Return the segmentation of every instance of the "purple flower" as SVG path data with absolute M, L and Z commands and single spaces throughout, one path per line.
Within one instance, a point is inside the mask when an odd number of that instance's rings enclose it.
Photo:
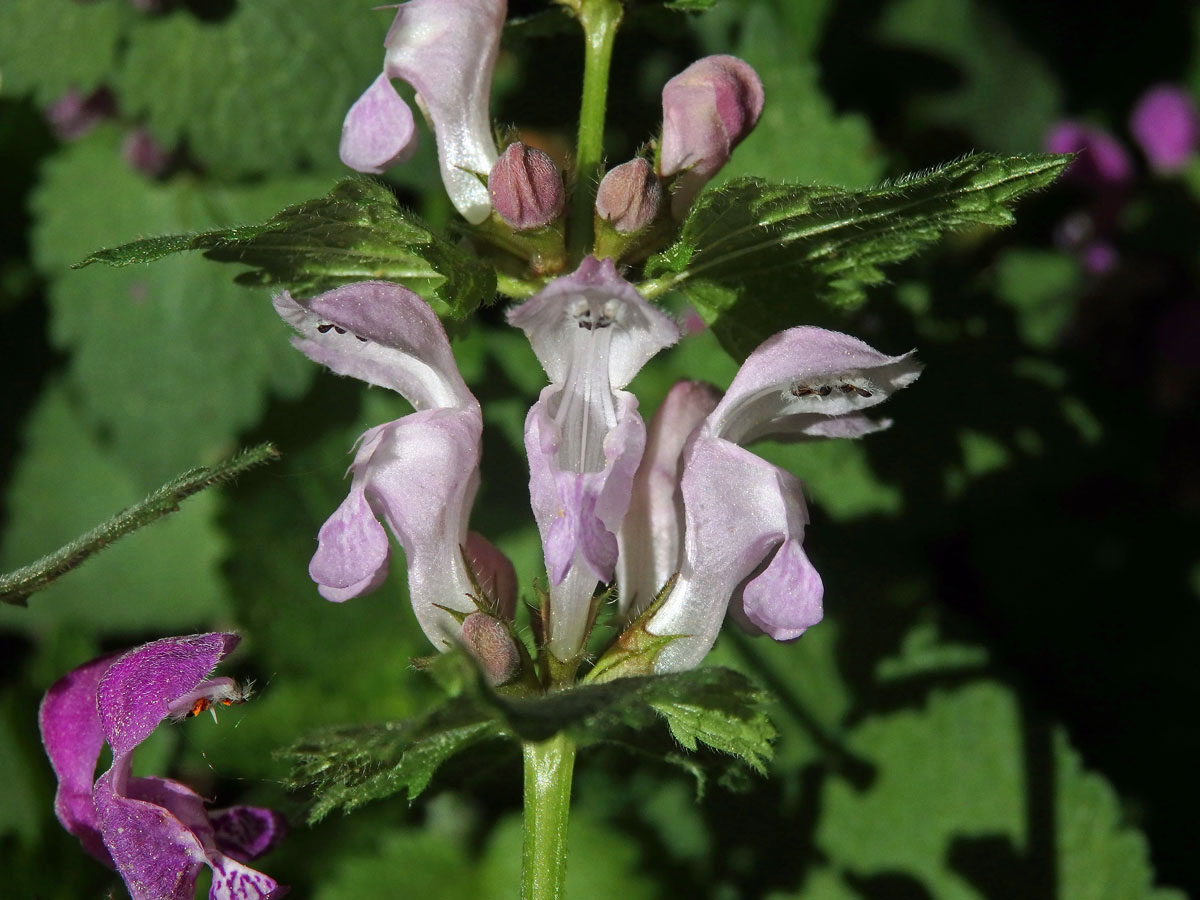
M 764 94 L 760 79 L 750 65 L 732 56 L 717 55 L 702 58 L 668 81 L 663 90 L 663 129 L 658 172 L 665 178 L 677 175 L 672 196 L 672 213 L 678 219 L 684 216 L 698 192 L 730 158 L 733 149 L 755 126 L 763 108 Z
M 1147 90 L 1138 101 L 1131 114 L 1129 124 L 1130 131 L 1142 149 L 1151 167 L 1158 172 L 1169 173 L 1181 170 L 1200 145 L 1200 115 L 1190 94 L 1177 86 L 1162 83 Z
M 474 582 L 501 594 L 515 593 L 506 560 L 480 536 L 468 536 L 467 521 L 478 485 L 482 420 L 479 406 L 458 372 L 445 331 L 427 303 L 410 290 L 387 282 L 362 282 L 341 287 L 305 301 L 296 301 L 286 292 L 274 298 L 277 312 L 301 334 L 292 343 L 306 355 L 336 372 L 399 392 L 416 411 L 363 433 L 352 465 L 350 494 L 321 529 L 309 571 L 324 597 L 337 603 L 377 588 L 386 577 L 390 547 L 384 521 L 406 552 L 410 595 L 419 623 L 434 645 L 443 650 L 458 639 L 459 622 L 446 608 L 465 613 L 475 612 Z M 495 605 L 512 604 L 512 597 L 488 597 Z M 464 555 L 475 569 L 474 581 Z
M 589 623 L 592 596 L 598 583 L 612 580 L 618 555 L 616 535 L 629 504 L 634 474 L 642 455 L 646 432 L 633 395 L 622 390 L 650 357 L 679 338 L 677 326 L 618 275 L 612 261 L 587 257 L 575 273 L 558 279 L 509 314 L 509 322 L 525 331 L 550 381 L 526 418 L 525 443 L 530 466 L 531 503 L 539 527 L 550 581 L 551 617 L 545 643 L 559 660 L 572 660 L 580 651 Z
M 1044 145 L 1047 151 L 1053 153 L 1076 153 L 1080 155 L 1067 170 L 1068 177 L 1086 186 L 1102 190 L 1122 187 L 1132 178 L 1133 166 L 1128 153 L 1119 140 L 1105 130 L 1079 122 L 1067 120 L 1057 123 L 1046 135 Z
M 618 590 L 625 613 L 630 617 L 649 604 L 673 572 L 680 576 L 663 606 L 650 619 L 647 630 L 656 635 L 681 635 L 662 650 L 654 665 L 659 672 L 695 667 L 710 649 L 731 602 L 736 616 L 752 630 L 779 640 L 793 640 L 822 618 L 823 583 L 802 548 L 808 516 L 799 480 L 739 446 L 769 436 L 791 438 L 858 437 L 889 426 L 890 422 L 869 420 L 860 410 L 880 403 L 918 378 L 920 367 L 910 353 L 891 358 L 850 336 L 813 327 L 796 327 L 772 336 L 748 357 L 720 402 L 707 387 L 694 383 L 676 384 L 651 424 L 647 454 L 635 479 L 635 493 L 620 533 L 621 551 L 630 555 L 619 568 Z
M 565 201 L 565 193 L 561 175 L 553 159 L 545 152 L 528 146 L 518 141 L 508 146 L 493 167 L 488 178 L 488 191 L 495 210 L 506 223 L 519 232 L 547 226 L 561 215 Z
M 116 105 L 113 95 L 105 88 L 100 88 L 86 95 L 71 87 L 46 109 L 45 116 L 57 139 L 64 142 L 76 140 L 84 136 L 101 122 L 114 116 L 116 112 Z
M 287 890 L 269 877 L 243 864 L 269 850 L 284 832 L 283 820 L 271 810 L 245 806 L 207 811 L 202 798 L 185 785 L 165 778 L 131 776 L 132 753 L 166 717 L 182 718 L 213 706 L 244 701 L 249 693 L 229 678 L 208 678 L 219 661 L 240 641 L 235 634 L 211 633 L 157 640 L 121 655 L 113 654 L 91 661 L 67 674 L 49 689 L 40 707 L 39 722 L 44 745 L 59 782 L 54 806 L 62 826 L 81 839 L 84 849 L 120 874 L 134 900 L 191 900 L 200 870 L 207 865 L 213 872 L 209 900 L 258 900 L 282 896 Z M 105 741 L 112 748 L 113 766 L 93 782 L 94 771 Z
M 705 384 L 683 382 L 671 391 L 646 432 L 635 396 L 623 389 L 650 358 L 679 338 L 678 326 L 617 273 L 613 260 L 587 257 L 575 273 L 556 279 L 508 315 L 510 323 L 524 330 L 550 381 L 526 416 L 525 443 L 530 469 L 530 495 L 550 582 L 547 618 L 536 623 L 540 642 L 563 663 L 579 659 L 594 616 L 597 586 L 615 581 L 622 613 L 630 620 L 647 607 L 675 573 L 675 587 L 645 626 L 652 635 L 678 637 L 661 649 L 654 665 L 660 672 L 697 666 L 710 648 L 728 609 L 750 631 L 793 640 L 822 618 L 822 582 L 802 549 L 808 515 L 798 479 L 740 447 L 762 438 L 856 438 L 891 425 L 862 414 L 917 378 L 921 369 L 911 353 L 888 357 L 853 337 L 813 327 L 796 327 L 771 337 L 748 357 L 723 398 Z M 277 311 L 302 334 L 293 343 L 311 358 L 338 372 L 401 392 L 417 411 L 363 434 L 353 465 L 350 495 L 322 528 L 310 572 L 326 598 L 341 601 L 379 585 L 390 553 L 385 522 L 406 550 L 411 598 L 423 628 L 439 649 L 465 643 L 498 683 L 515 675 L 521 654 L 508 629 L 517 588 L 511 565 L 490 543 L 466 530 L 478 479 L 481 410 L 457 371 L 445 334 L 432 310 L 414 293 L 394 284 L 364 281 L 298 303 L 285 293 L 276 298 Z
M 149 130 L 143 126 L 138 126 L 128 132 L 123 140 L 121 150 L 123 159 L 132 168 L 151 178 L 160 177 L 166 173 L 174 161 L 174 154 L 158 142 Z
M 383 73 L 348 111 L 343 127 L 340 151 L 343 162 L 359 171 L 378 174 L 394 164 L 405 161 L 416 151 L 416 133 L 412 113 L 390 83 L 396 77 L 411 85 L 434 130 L 443 182 L 455 208 L 470 222 L 477 225 L 488 217 L 491 207 L 486 186 L 482 182 L 498 159 L 488 113 L 492 76 L 506 13 L 506 0 L 411 0 L 400 6 L 385 40 L 386 53 Z

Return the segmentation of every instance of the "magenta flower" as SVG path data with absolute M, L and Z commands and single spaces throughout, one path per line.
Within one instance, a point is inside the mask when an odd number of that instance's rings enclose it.
M 396 92 L 390 80 L 397 77 L 411 85 L 434 131 L 443 183 L 456 209 L 470 222 L 477 225 L 488 217 L 491 207 L 484 180 L 497 160 L 489 113 L 491 82 L 506 12 L 506 0 L 410 0 L 399 7 L 385 41 L 385 70 L 349 110 L 343 126 L 340 152 L 342 160 L 355 170 L 376 174 L 411 157 L 416 147 L 416 131 L 411 110 Z
M 673 321 L 651 305 L 616 272 L 613 262 L 587 257 L 574 274 L 557 279 L 508 315 L 510 323 L 524 330 L 550 380 L 526 418 L 525 443 L 530 465 L 531 504 L 539 527 L 550 581 L 551 621 L 546 643 L 558 659 L 569 660 L 579 652 L 588 627 L 591 598 L 598 583 L 612 581 L 618 556 L 617 533 L 629 504 L 633 478 L 642 455 L 646 433 L 635 396 L 622 390 L 650 357 L 679 338 Z
M 1067 120 L 1057 123 L 1047 134 L 1044 141 L 1045 150 L 1052 153 L 1078 153 L 1078 157 L 1067 170 L 1067 177 L 1086 186 L 1098 189 L 1109 189 L 1123 187 L 1133 176 L 1133 164 L 1128 152 L 1118 139 L 1103 129 L 1079 122 Z
M 672 197 L 672 213 L 678 220 L 684 216 L 699 191 L 729 159 L 734 148 L 755 126 L 763 108 L 764 96 L 761 80 L 750 65 L 732 56 L 717 55 L 702 58 L 668 81 L 663 90 L 663 129 L 658 173 L 665 178 L 676 176 Z
M 624 611 L 631 617 L 648 605 L 672 573 L 680 575 L 666 602 L 647 624 L 651 634 L 683 636 L 664 647 L 655 664 L 658 672 L 697 666 L 713 644 L 730 603 L 737 618 L 751 630 L 779 640 L 793 640 L 822 618 L 823 585 L 802 547 L 808 516 L 799 480 L 739 446 L 765 437 L 804 438 L 855 438 L 889 426 L 889 421 L 874 422 L 860 411 L 883 401 L 918 378 L 920 367 L 910 353 L 891 358 L 850 336 L 813 327 L 796 327 L 770 337 L 746 359 L 722 400 L 705 386 L 694 383 L 677 384 L 650 425 L 649 450 L 635 479 L 635 495 L 619 536 L 622 552 L 631 555 L 619 568 L 618 591 Z
M 46 109 L 45 118 L 58 140 L 65 142 L 81 138 L 102 122 L 113 117 L 116 113 L 116 103 L 112 94 L 106 88 L 100 88 L 86 95 L 71 87 Z
M 410 290 L 384 281 L 351 284 L 298 303 L 286 292 L 275 298 L 277 312 L 301 334 L 292 343 L 306 355 L 336 372 L 396 391 L 413 405 L 415 412 L 363 433 L 351 468 L 350 494 L 321 529 L 309 571 L 324 598 L 337 602 L 374 590 L 386 578 L 390 547 L 384 521 L 405 550 L 410 595 L 419 623 L 434 645 L 443 650 L 458 639 L 460 623 L 446 608 L 465 613 L 474 612 L 474 582 L 497 591 L 488 598 L 510 608 L 514 600 L 507 560 L 480 536 L 467 534 L 468 517 L 478 486 L 482 419 L 479 405 L 459 375 L 444 329 L 426 302 Z M 464 553 L 475 571 L 468 571 Z
M 44 745 L 59 782 L 54 806 L 62 826 L 80 839 L 85 850 L 121 875 L 133 900 L 191 900 L 200 871 L 206 865 L 213 871 L 209 900 L 260 900 L 282 896 L 287 890 L 265 875 L 243 864 L 268 851 L 284 833 L 283 820 L 271 810 L 245 806 L 208 811 L 201 797 L 185 785 L 169 779 L 131 776 L 132 753 L 165 718 L 182 718 L 218 704 L 240 703 L 249 693 L 229 678 L 208 678 L 218 662 L 238 644 L 237 634 L 211 633 L 158 640 L 125 653 L 100 657 L 70 672 L 49 689 L 40 707 L 39 722 Z M 95 768 L 105 742 L 112 748 L 112 768 L 93 782 Z
M 1141 147 L 1152 169 L 1165 173 L 1180 171 L 1200 146 L 1200 118 L 1194 100 L 1188 92 L 1176 86 L 1164 84 L 1153 87 L 1146 91 L 1138 101 L 1131 114 L 1129 124 L 1130 132 Z

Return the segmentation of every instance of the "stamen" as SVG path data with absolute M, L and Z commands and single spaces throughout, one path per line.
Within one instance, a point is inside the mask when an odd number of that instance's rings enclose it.
M 829 396 L 836 390 L 846 396 L 857 395 L 863 398 L 871 398 L 877 390 L 869 382 L 859 376 L 847 374 L 832 377 L 828 382 L 816 383 L 795 382 L 784 391 L 782 399 L 785 403 L 794 398 L 810 397 L 814 396 L 824 398 Z

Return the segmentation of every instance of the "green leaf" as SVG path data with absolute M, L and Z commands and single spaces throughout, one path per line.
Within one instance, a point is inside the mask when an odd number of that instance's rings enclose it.
M 440 301 L 435 307 L 441 313 L 464 319 L 482 302 L 492 300 L 497 286 L 494 271 L 486 264 L 431 231 L 414 216 L 402 210 L 389 188 L 370 178 L 356 177 L 342 181 L 326 196 L 287 207 L 265 223 L 150 238 L 94 252 L 77 264 L 80 268 L 99 261 L 117 267 L 154 261 L 169 255 L 190 250 L 204 250 L 206 258 L 252 266 L 253 270 L 236 277 L 241 284 L 285 287 L 300 296 L 310 296 L 351 282 L 378 279 L 401 283 L 430 300 Z
M 747 177 L 702 194 L 689 214 L 677 244 L 649 260 L 643 291 L 654 297 L 671 290 L 681 290 L 715 330 L 723 346 L 736 357 L 744 357 L 766 337 L 784 327 L 814 319 L 833 308 L 854 308 L 866 299 L 865 287 L 886 280 L 881 266 L 906 259 L 947 233 L 977 226 L 1004 226 L 1014 221 L 1009 206 L 1022 195 L 1050 184 L 1071 160 L 1069 156 L 1037 155 L 1003 158 L 978 153 L 929 172 L 909 176 L 867 191 L 849 191 L 834 187 L 774 184 Z
M 30 735 L 29 721 L 14 689 L 6 688 L 0 695 L 0 775 L 6 787 L 4 804 L 0 804 L 0 841 L 15 835 L 26 849 L 33 847 L 39 837 L 44 816 L 51 800 L 51 780 L 37 744 L 36 734 Z
M 439 766 L 450 756 L 501 733 L 493 713 L 468 698 L 452 698 L 420 718 L 380 725 L 343 728 L 320 732 L 281 751 L 280 756 L 294 765 L 288 784 L 294 788 L 307 787 L 314 792 L 316 800 L 307 817 L 311 825 L 339 807 L 348 813 L 368 802 L 403 792 L 411 801 L 425 789 Z
M 204 489 L 231 481 L 247 470 L 278 458 L 278 451 L 269 444 L 262 444 L 216 466 L 194 468 L 173 479 L 145 499 L 118 513 L 56 551 L 18 570 L 0 576 L 0 602 L 24 605 L 29 595 L 44 588 L 120 538 L 132 533 L 162 517 L 178 511 L 180 502 Z
M 137 632 L 183 633 L 229 615 L 218 567 L 226 545 L 214 525 L 217 497 L 211 491 L 191 500 L 184 509 L 154 527 L 131 535 L 71 575 L 46 588 L 40 601 L 25 609 L 0 604 L 0 627 L 28 634 L 66 633 L 107 635 Z M 14 473 L 6 499 L 11 524 L 4 535 L 0 566 L 10 569 L 71 540 L 135 496 L 142 490 L 123 460 L 106 451 L 83 424 L 61 383 L 48 386 L 24 428 L 24 454 Z
M 487 739 L 506 736 L 524 741 L 541 741 L 566 730 L 581 744 L 613 740 L 659 749 L 653 743 L 629 738 L 631 733 L 651 728 L 664 718 L 673 737 L 687 750 L 696 751 L 701 744 L 740 760 L 762 775 L 770 758 L 775 731 L 762 709 L 764 695 L 742 674 L 729 669 L 705 668 L 667 675 L 619 679 L 599 685 L 583 685 L 537 697 L 503 697 L 491 691 L 478 673 L 464 677 L 467 659 L 457 654 L 446 654 L 434 661 L 441 681 L 452 691 L 462 691 L 421 716 L 400 722 L 324 730 L 283 750 L 281 756 L 292 763 L 291 787 L 312 789 L 316 798 L 308 819 L 315 823 L 334 809 L 353 810 L 370 801 L 403 792 L 412 800 L 426 788 L 436 769 L 451 756 Z
M 1016 323 L 1023 342 L 1028 346 L 1043 349 L 1053 346 L 1075 312 L 1076 294 L 1083 280 L 1083 274 L 1078 262 L 1066 254 L 1047 250 L 1012 248 L 999 255 L 994 270 L 997 296 L 1016 312 Z
M 672 674 L 618 679 L 601 684 L 587 684 L 534 699 L 516 698 L 502 701 L 502 711 L 508 726 L 525 740 L 541 741 L 565 729 L 581 744 L 619 737 L 624 731 L 650 728 L 662 715 L 675 739 L 688 750 L 695 751 L 700 743 L 742 760 L 760 774 L 771 757 L 775 731 L 762 708 L 766 697 L 742 674 L 730 669 L 706 667 Z
M 5 0 L 0 6 L 0 55 L 4 92 L 8 94 L 32 94 L 40 105 L 49 105 L 71 88 L 87 94 L 104 83 L 115 65 L 121 41 L 138 14 L 126 3 L 114 2 L 60 4 L 48 16 L 46 4 L 40 0 Z
M 697 23 L 702 33 L 713 35 L 705 44 L 710 53 L 731 53 L 751 64 L 762 80 L 766 100 L 760 120 L 717 177 L 717 183 L 751 175 L 769 180 L 865 187 L 877 181 L 883 174 L 884 158 L 864 117 L 856 114 L 839 115 L 821 89 L 821 73 L 816 57 L 831 4 L 826 0 L 748 2 L 726 3 Z
M 466 841 L 427 830 L 393 829 L 371 836 L 369 845 L 330 861 L 330 870 L 313 896 L 318 900 L 359 900 L 370 897 L 427 897 L 439 900 L 478 900 L 480 893 L 479 876 L 467 853 Z
M 1040 145 L 1048 127 L 1060 116 L 1062 96 L 1052 71 L 990 4 L 967 0 L 899 0 L 888 5 L 878 25 L 879 36 L 886 42 L 943 57 L 959 69 L 948 90 L 918 94 L 910 99 L 906 120 L 922 121 L 942 127 L 965 128 L 982 149 L 999 152 L 1020 152 Z
M 1078 758 L 1061 733 L 1021 710 L 1009 688 L 994 682 L 977 681 L 964 687 L 932 693 L 924 707 L 865 718 L 850 735 L 851 745 L 876 767 L 876 776 L 867 789 L 836 777 L 828 781 L 822 797 L 816 844 L 829 862 L 862 880 L 885 876 L 915 881 L 927 895 L 950 900 L 984 900 L 988 897 L 1025 895 L 1048 874 L 1058 874 L 1046 894 L 1067 900 L 1183 900 L 1178 892 L 1155 889 L 1144 837 L 1123 825 L 1116 795 L 1100 777 L 1083 771 Z M 1038 808 L 1043 801 L 1051 803 L 1049 818 Z
M 151 490 L 186 467 L 227 457 L 240 444 L 239 432 L 258 420 L 271 393 L 294 398 L 307 387 L 315 368 L 289 344 L 289 329 L 279 321 L 264 291 L 256 296 L 231 287 L 218 268 L 200 259 L 171 258 L 153 267 L 70 272 L 69 267 L 95 246 L 97 232 L 117 236 L 181 231 L 263 216 L 326 185 L 323 179 L 280 180 L 254 187 L 229 187 L 183 176 L 160 184 L 143 178 L 122 163 L 116 131 L 107 127 L 57 153 L 42 169 L 40 183 L 31 201 L 39 220 L 33 235 L 33 251 L 40 272 L 49 279 L 50 342 L 70 355 L 68 378 L 83 424 L 104 431 L 113 450 L 140 482 L 133 492 Z
M 123 111 L 144 118 L 153 134 L 168 146 L 185 141 L 190 153 L 199 158 L 208 170 L 224 176 L 295 170 L 307 164 L 335 172 L 342 169 L 336 155 L 342 120 L 352 103 L 380 72 L 389 13 L 372 13 L 367 4 L 257 0 L 230 5 L 231 13 L 217 21 L 207 21 L 180 9 L 167 16 L 139 16 L 114 83 Z

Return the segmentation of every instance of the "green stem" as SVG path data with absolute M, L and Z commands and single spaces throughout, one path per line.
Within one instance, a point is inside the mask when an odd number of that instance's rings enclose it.
M 512 299 L 521 300 L 526 299 L 534 294 L 544 286 L 543 281 L 526 281 L 497 271 L 497 292 Z
M 593 239 L 593 214 L 596 191 L 603 164 L 603 143 L 609 71 L 616 34 L 624 9 L 618 0 L 581 0 L 578 17 L 585 34 L 585 57 L 580 117 L 576 151 L 575 181 L 569 225 L 569 249 L 572 264 L 576 264 L 590 251 Z
M 524 773 L 524 837 L 522 857 L 522 900 L 562 900 L 565 896 L 568 821 L 573 770 L 576 751 L 575 743 L 563 732 L 541 743 L 528 742 L 523 745 Z

